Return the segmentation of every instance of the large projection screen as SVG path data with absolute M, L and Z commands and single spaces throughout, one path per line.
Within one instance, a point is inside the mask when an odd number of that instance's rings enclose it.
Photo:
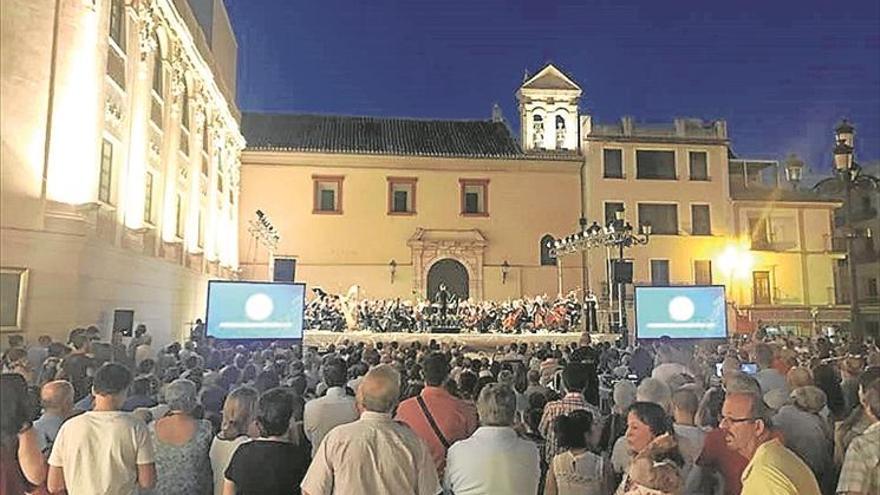
M 725 339 L 728 334 L 724 286 L 715 285 L 711 286 L 672 286 L 666 287 L 644 286 L 635 286 L 635 295 L 636 337 L 640 339 L 658 339 L 665 336 L 674 339 Z
M 211 280 L 208 286 L 208 301 L 206 327 L 206 333 L 208 337 L 227 340 L 300 340 L 303 336 L 305 297 L 305 283 L 289 283 Z

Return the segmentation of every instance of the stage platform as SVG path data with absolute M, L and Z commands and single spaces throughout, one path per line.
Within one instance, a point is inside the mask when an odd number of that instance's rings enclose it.
M 472 350 L 480 350 L 489 351 L 494 350 L 501 345 L 508 345 L 512 343 L 537 343 L 550 342 L 556 344 L 567 344 L 580 341 L 582 337 L 581 332 L 569 333 L 506 334 L 496 333 L 461 333 L 457 334 L 441 333 L 381 333 L 365 331 L 343 332 L 336 332 L 313 330 L 307 330 L 304 334 L 304 345 L 313 345 L 324 349 L 331 344 L 339 344 L 344 341 L 372 343 L 397 341 L 402 344 L 408 344 L 414 342 L 421 342 L 426 343 L 433 339 L 441 343 L 456 343 Z M 591 334 L 591 339 L 593 343 L 616 341 L 619 335 L 615 334 Z

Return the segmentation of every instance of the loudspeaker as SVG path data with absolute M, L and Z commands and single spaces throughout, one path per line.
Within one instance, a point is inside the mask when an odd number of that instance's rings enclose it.
M 114 334 L 118 333 L 119 334 L 126 337 L 131 337 L 133 333 L 134 310 L 116 309 L 114 313 L 112 329 Z
M 296 263 L 296 259 L 292 258 L 274 258 L 273 281 L 278 282 L 295 282 Z
M 612 279 L 614 283 L 632 283 L 633 277 L 633 264 L 632 260 L 623 259 L 623 260 L 618 259 L 612 261 Z

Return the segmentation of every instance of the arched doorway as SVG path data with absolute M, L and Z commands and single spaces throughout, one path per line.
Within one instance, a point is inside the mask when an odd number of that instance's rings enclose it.
M 450 295 L 455 295 L 458 300 L 465 300 L 469 298 L 469 278 L 467 270 L 463 264 L 453 259 L 445 258 L 433 264 L 428 272 L 427 279 L 427 299 L 434 303 L 441 283 L 445 285 L 447 290 Z

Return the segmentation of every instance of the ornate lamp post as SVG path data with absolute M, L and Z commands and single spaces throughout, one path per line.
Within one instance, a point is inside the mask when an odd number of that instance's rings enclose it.
M 785 172 L 786 180 L 792 184 L 793 189 L 797 190 L 800 182 L 801 182 L 804 168 L 804 162 L 798 158 L 795 154 L 791 153 L 787 158 L 785 164 Z
M 863 235 L 871 236 L 869 229 L 861 233 L 854 224 L 853 190 L 867 188 L 876 190 L 880 185 L 878 178 L 862 173 L 861 167 L 854 161 L 854 128 L 845 118 L 835 129 L 835 146 L 833 150 L 835 176 L 821 181 L 813 187 L 817 190 L 827 189 L 838 193 L 842 187 L 844 193 L 845 213 L 845 224 L 843 228 L 846 243 L 848 278 L 850 305 L 850 332 L 853 340 L 862 340 L 863 334 L 860 319 L 858 284 L 854 255 L 855 249 L 855 239 Z

